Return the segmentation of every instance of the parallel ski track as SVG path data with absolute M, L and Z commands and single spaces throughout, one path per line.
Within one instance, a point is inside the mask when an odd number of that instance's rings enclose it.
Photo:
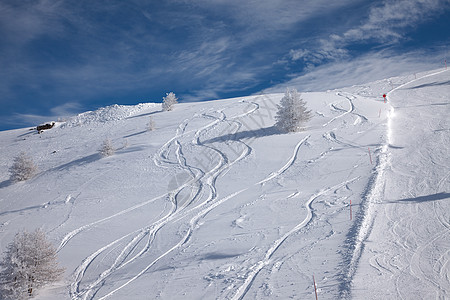
M 168 194 L 173 205 L 172 210 L 165 216 L 149 226 L 128 234 L 120 238 L 101 248 L 84 260 L 75 272 L 75 281 L 71 286 L 71 294 L 73 299 L 92 299 L 103 285 L 103 281 L 115 271 L 125 266 L 140 257 L 147 252 L 156 234 L 161 227 L 174 220 L 176 216 L 193 202 L 198 196 L 203 185 L 201 180 L 206 176 L 208 180 L 203 180 L 210 189 L 210 194 L 206 201 L 199 205 L 185 212 L 179 219 L 199 208 L 206 203 L 212 202 L 217 196 L 215 189 L 215 180 L 224 170 L 250 154 L 251 148 L 243 142 L 238 141 L 246 146 L 240 156 L 234 161 L 230 163 L 225 154 L 216 149 L 209 147 L 219 155 L 221 159 L 218 165 L 214 168 L 206 173 L 199 168 L 188 166 L 182 151 L 182 145 L 179 138 L 193 132 L 193 131 L 185 132 L 188 120 L 179 125 L 176 136 L 163 145 L 158 153 L 159 160 L 155 160 L 155 164 L 165 167 L 169 165 L 180 167 L 190 172 L 194 179 Z M 138 232 L 137 234 L 125 247 L 117 258 L 112 266 L 101 274 L 98 279 L 80 291 L 80 287 L 81 281 L 87 269 L 96 257 L 107 249 Z M 188 241 L 197 220 L 218 205 L 211 205 L 209 209 L 204 209 L 189 221 L 189 229 L 186 235 L 175 245 L 156 259 L 141 272 L 121 286 L 99 299 L 105 299 L 138 278 L 159 260 Z M 161 195 L 131 208 L 84 226 L 66 236 L 67 238 L 63 240 L 62 248 L 75 235 L 89 227 L 117 216 L 131 211 L 158 199 L 166 195 Z M 177 194 L 184 188 L 194 182 L 199 183 L 199 188 L 190 201 L 185 202 L 182 207 L 178 207 L 177 200 Z M 203 146 L 200 142 L 199 136 L 204 131 L 225 120 L 226 116 L 220 111 L 221 116 L 205 126 L 195 131 L 196 138 L 192 141 L 194 145 Z M 231 117 L 227 121 L 236 122 L 238 129 L 242 126 L 236 119 L 244 117 L 256 111 L 260 106 L 256 103 L 252 103 L 255 107 L 251 110 L 242 114 Z M 125 261 L 135 248 L 147 234 L 149 238 L 143 250 L 142 250 L 132 258 Z M 177 147 L 176 151 L 177 161 L 174 162 L 169 159 L 171 144 Z
M 209 171 L 209 176 L 205 181 L 210 189 L 210 194 L 208 198 L 193 208 L 188 210 L 180 216 L 176 215 L 177 219 L 172 219 L 175 221 L 181 219 L 188 214 L 199 210 L 189 222 L 189 228 L 185 234 L 179 242 L 156 258 L 141 271 L 125 283 L 99 299 L 105 299 L 111 296 L 121 289 L 133 282 L 141 276 L 160 260 L 175 250 L 187 243 L 191 236 L 196 224 L 200 218 L 204 217 L 211 210 L 234 196 L 234 194 L 224 198 L 219 201 L 215 201 L 217 197 L 217 193 L 215 191 L 215 182 L 218 176 L 226 169 L 227 169 L 240 160 L 244 159 L 250 152 L 250 147 L 246 144 L 246 148 L 236 160 L 230 163 L 225 153 L 213 147 L 208 146 L 209 149 L 215 151 L 222 159 L 218 166 Z M 194 145 L 203 146 L 203 145 L 200 141 L 199 137 L 202 131 L 206 130 L 209 126 L 202 128 L 195 133 L 195 137 L 192 142 Z M 231 120 L 245 116 L 255 111 L 260 107 L 255 103 L 255 108 L 252 110 L 243 114 L 232 117 L 228 120 Z M 226 116 L 220 111 L 221 116 L 220 121 L 226 121 Z M 240 128 L 241 124 L 237 127 Z M 241 141 L 238 142 L 245 144 Z M 216 124 L 218 123 L 214 122 L 212 123 Z
M 92 226 L 106 221 L 123 214 L 128 213 L 164 197 L 169 197 L 172 207 L 170 211 L 164 216 L 150 225 L 128 234 L 99 249 L 84 260 L 80 266 L 76 269 L 74 274 L 75 280 L 71 286 L 71 295 L 73 299 L 92 299 L 98 290 L 94 292 L 94 290 L 100 288 L 105 279 L 115 271 L 125 266 L 135 260 L 147 251 L 157 232 L 163 225 L 169 221 L 171 216 L 177 211 L 176 196 L 180 191 L 194 181 L 193 180 L 165 194 L 158 196 L 122 211 L 108 217 L 86 225 L 81 227 L 67 235 L 63 240 L 61 248 L 75 235 Z M 138 234 L 125 247 L 112 266 L 100 275 L 97 280 L 92 283 L 81 291 L 80 290 L 81 281 L 87 269 L 96 257 L 109 248 L 134 234 Z M 180 161 L 180 150 L 177 151 L 178 157 L 178 162 L 173 162 L 168 159 L 169 148 L 172 144 L 181 147 L 177 139 L 195 131 L 186 132 L 185 129 L 188 121 L 186 119 L 178 128 L 175 136 L 163 145 L 158 153 L 159 160 L 155 160 L 155 164 L 159 166 L 175 165 L 178 166 L 183 165 Z M 133 245 L 137 245 L 145 236 L 149 236 L 146 246 L 136 255 L 125 263 L 121 263 L 120 257 L 134 249 Z M 203 128 L 211 127 L 218 122 L 215 120 Z

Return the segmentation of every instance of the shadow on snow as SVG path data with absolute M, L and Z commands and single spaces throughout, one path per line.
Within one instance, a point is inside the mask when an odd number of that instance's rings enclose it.
M 424 84 L 419 85 L 408 88 L 409 89 L 417 89 L 421 88 L 437 86 L 444 85 L 450 85 L 450 80 L 446 81 L 440 82 L 435 82 Z
M 209 143 L 222 142 L 240 140 L 252 139 L 280 134 L 282 134 L 278 129 L 273 126 L 272 127 L 262 128 L 254 130 L 249 130 L 238 132 L 231 134 L 227 134 L 210 139 L 203 141 L 204 144 Z
M 407 202 L 412 203 L 419 203 L 433 201 L 441 200 L 445 199 L 450 198 L 450 193 L 445 192 L 441 192 L 439 193 L 423 196 L 418 196 L 420 197 L 402 199 L 393 201 L 388 201 L 391 203 L 402 203 L 406 204 Z

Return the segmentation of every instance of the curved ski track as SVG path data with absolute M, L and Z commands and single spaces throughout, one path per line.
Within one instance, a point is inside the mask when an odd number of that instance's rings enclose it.
M 256 277 L 262 269 L 272 264 L 272 257 L 277 250 L 278 250 L 285 240 L 309 224 L 313 217 L 313 213 L 312 204 L 314 200 L 330 192 L 360 179 L 360 177 L 358 176 L 352 179 L 347 180 L 334 186 L 325 188 L 312 196 L 306 201 L 305 206 L 307 210 L 307 215 L 303 220 L 289 231 L 273 242 L 272 246 L 267 250 L 262 260 L 251 266 L 247 267 L 249 271 L 242 285 L 238 287 L 232 298 L 234 300 L 240 300 L 244 298 L 251 287 Z M 297 158 L 299 149 L 311 136 L 310 134 L 304 138 L 295 146 L 293 154 L 286 164 L 277 171 L 272 173 L 266 178 L 257 183 L 262 185 L 268 181 L 284 173 L 287 169 L 293 165 Z M 350 94 L 338 92 L 337 95 L 343 97 L 348 101 L 349 109 L 345 110 L 337 107 L 333 104 L 329 106 L 334 110 L 343 112 L 322 125 L 324 128 L 336 120 L 343 117 L 348 114 L 353 113 L 355 108 L 352 101 L 356 97 Z M 295 193 L 288 198 L 294 197 L 298 194 Z M 334 137 L 335 142 L 339 143 L 339 141 Z M 361 115 L 357 114 L 357 116 L 362 117 Z
M 438 269 L 443 281 L 442 283 L 435 282 L 433 278 L 427 276 L 427 271 L 424 271 L 421 266 L 421 259 L 424 252 L 430 247 L 434 245 L 433 242 L 449 234 L 450 224 L 438 212 L 436 207 L 437 203 L 433 202 L 436 218 L 442 226 L 444 230 L 437 232 L 419 246 L 416 245 L 417 241 L 411 237 L 411 233 L 415 232 L 412 222 L 417 218 L 406 217 L 402 219 L 393 219 L 388 217 L 390 222 L 394 224 L 390 230 L 391 234 L 397 237 L 395 244 L 400 248 L 412 254 L 410 261 L 401 263 L 404 258 L 398 257 L 388 257 L 382 254 L 372 256 L 368 264 L 380 273 L 388 273 L 395 283 L 396 295 L 397 299 L 405 299 L 402 295 L 399 286 L 399 281 L 403 273 L 408 272 L 422 282 L 427 282 L 432 285 L 439 291 L 437 297 L 440 299 L 444 299 L 448 296 L 448 292 L 440 287 L 450 283 L 449 274 L 445 274 L 446 266 L 448 263 L 450 250 L 445 251 L 435 262 L 431 269 Z M 364 209 L 364 215 L 356 225 L 358 234 L 354 241 L 352 257 L 345 275 L 345 282 L 346 288 L 341 291 L 341 298 L 347 298 L 351 297 L 349 288 L 353 280 L 366 241 L 370 234 L 375 218 L 375 210 L 374 206 L 378 199 L 384 199 L 385 172 L 391 165 L 388 150 L 390 142 L 392 115 L 394 111 L 394 107 L 390 106 L 388 117 L 387 139 L 382 147 L 381 154 L 377 162 L 374 182 L 369 187 L 367 195 L 367 204 Z M 425 78 L 433 76 L 448 71 L 444 70 L 426 75 L 406 82 L 394 88 L 388 92 L 386 97 L 388 100 L 392 93 L 410 84 Z M 398 234 L 397 230 L 403 222 L 404 228 L 409 228 L 409 233 L 402 232 Z M 438 185 L 438 190 L 440 185 L 445 179 L 444 177 Z M 429 249 L 428 255 L 434 249 Z M 418 210 L 414 213 L 418 215 Z M 417 204 L 414 208 L 417 210 Z
M 326 194 L 331 191 L 337 189 L 355 181 L 361 178 L 356 176 L 355 178 L 345 181 L 339 184 L 325 189 L 311 196 L 305 204 L 307 210 L 307 214 L 303 221 L 298 224 L 288 232 L 275 241 L 272 245 L 266 252 L 263 260 L 260 261 L 249 268 L 251 270 L 247 276 L 244 282 L 237 290 L 235 294 L 232 299 L 240 300 L 243 299 L 246 294 L 251 287 L 253 282 L 255 278 L 258 274 L 263 268 L 271 263 L 271 259 L 273 255 L 286 239 L 303 228 L 312 220 L 313 214 L 313 210 L 311 206 L 313 201 L 319 197 Z
M 256 111 L 259 107 L 258 103 L 251 102 L 254 108 L 244 113 L 227 118 L 223 111 L 216 111 L 219 117 L 202 114 L 201 118 L 214 119 L 210 123 L 196 130 L 185 131 L 189 123 L 189 119 L 182 122 L 178 128 L 176 135 L 163 145 L 158 152 L 154 160 L 156 165 L 167 168 L 175 167 L 184 169 L 192 176 L 191 180 L 174 190 L 141 203 L 107 217 L 85 225 L 71 232 L 64 237 L 58 249 L 62 249 L 74 236 L 92 226 L 112 219 L 116 217 L 130 212 L 166 196 L 171 200 L 172 206 L 171 210 L 163 217 L 151 224 L 121 237 L 99 249 L 85 259 L 75 271 L 74 276 L 75 280 L 71 285 L 71 299 L 93 299 L 110 275 L 141 257 L 148 252 L 156 234 L 164 225 L 181 219 L 193 213 L 194 215 L 189 222 L 189 229 L 179 242 L 156 258 L 136 275 L 120 286 L 98 299 L 105 299 L 112 295 L 138 278 L 162 258 L 183 245 L 188 241 L 197 222 L 211 210 L 239 193 L 235 193 L 216 202 L 217 196 L 215 182 L 219 175 L 236 163 L 248 156 L 251 152 L 251 147 L 241 141 L 234 141 L 241 144 L 243 149 L 238 158 L 230 162 L 226 154 L 214 147 L 203 145 L 200 140 L 200 136 L 205 132 L 221 122 L 233 123 L 236 127 L 235 132 L 241 128 L 242 124 L 238 120 Z M 204 170 L 187 164 L 187 160 L 183 153 L 181 138 L 185 137 L 194 132 L 194 138 L 191 142 L 192 146 L 206 147 L 219 157 L 219 162 L 210 170 Z M 99 275 L 97 279 L 86 286 L 81 286 L 83 278 L 89 267 L 100 254 L 128 238 L 133 238 L 125 246 L 110 267 Z M 194 188 L 191 194 L 190 199 L 179 206 L 177 196 L 184 188 Z M 208 197 L 195 206 L 190 208 L 194 202 L 201 200 L 200 197 L 206 186 L 209 191 Z M 129 256 L 135 252 L 138 245 L 147 236 L 147 241 L 144 247 L 131 258 Z M 171 158 L 172 154 L 172 147 L 176 148 L 175 153 L 176 159 Z

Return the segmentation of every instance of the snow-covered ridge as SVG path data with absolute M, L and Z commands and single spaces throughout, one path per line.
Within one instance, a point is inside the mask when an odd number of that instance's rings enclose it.
M 154 103 L 140 103 L 136 105 L 120 105 L 116 104 L 100 108 L 94 111 L 89 111 L 81 113 L 73 117 L 70 117 L 67 121 L 62 127 L 67 126 L 72 127 L 77 126 L 81 126 L 96 123 L 103 123 L 111 121 L 118 121 L 143 112 L 144 111 L 157 107 L 160 104 Z

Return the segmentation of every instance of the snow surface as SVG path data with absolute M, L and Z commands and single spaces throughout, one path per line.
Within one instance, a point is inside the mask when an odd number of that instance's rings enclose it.
M 313 114 L 306 131 L 290 134 L 279 134 L 273 127 L 276 108 L 283 94 L 261 95 L 208 102 L 176 104 L 174 111 L 162 112 L 160 105 L 112 106 L 78 115 L 41 134 L 25 129 L 0 132 L 0 250 L 4 250 L 18 230 L 42 227 L 57 248 L 60 262 L 67 271 L 61 281 L 40 291 L 37 299 L 315 299 L 313 275 L 319 299 L 450 299 L 450 217 L 449 114 L 450 76 L 448 71 L 435 71 L 414 75 L 398 77 L 333 91 L 302 94 Z M 8 168 L 19 151 L 27 151 L 39 166 L 39 174 L 27 182 L 13 183 L 9 181 Z M 113 156 L 102 158 L 98 151 L 106 137 L 111 139 L 117 150 Z M 155 122 L 156 131 L 146 131 L 150 115 Z M 388 92 L 388 102 L 384 103 L 382 94 Z

